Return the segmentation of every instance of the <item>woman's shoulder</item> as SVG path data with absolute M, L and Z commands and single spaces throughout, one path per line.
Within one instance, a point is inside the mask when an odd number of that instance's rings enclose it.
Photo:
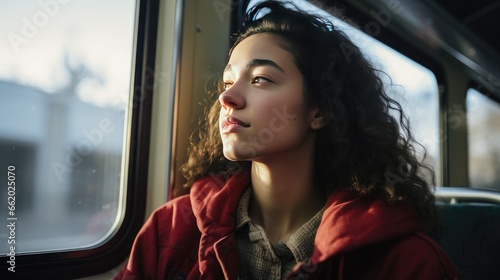
M 441 248 L 437 242 L 422 232 L 417 232 L 403 236 L 370 246 L 361 248 L 344 255 L 341 267 L 347 279 L 404 279 L 455 280 L 462 279 L 462 275 L 447 255 Z
M 415 273 L 422 275 L 442 275 L 446 278 L 441 279 L 461 279 L 462 277 L 459 271 L 453 262 L 447 254 L 435 240 L 423 232 L 417 232 L 405 238 L 398 240 L 391 249 L 391 255 L 394 256 L 394 261 L 398 260 L 408 271 L 411 267 L 415 268 L 414 274 Z M 408 258 L 401 258 L 401 256 L 408 256 Z M 411 255 L 407 253 L 411 251 Z
M 192 232 L 196 232 L 196 220 L 192 209 L 189 195 L 185 195 L 178 197 L 171 200 L 159 207 L 150 215 L 143 227 L 142 230 L 155 231 L 159 237 L 166 234 L 170 235 L 174 226 L 175 226 L 175 232 L 180 234 Z
M 147 243 L 151 246 L 158 246 L 158 248 L 167 248 L 171 247 L 182 248 L 190 248 L 197 243 L 192 241 L 200 239 L 201 234 L 198 229 L 195 217 L 192 210 L 189 195 L 185 195 L 171 200 L 159 207 L 150 215 L 137 236 L 139 242 Z

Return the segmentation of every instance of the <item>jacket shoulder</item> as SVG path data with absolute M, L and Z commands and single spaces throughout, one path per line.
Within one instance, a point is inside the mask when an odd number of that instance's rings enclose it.
M 436 260 L 436 265 L 440 264 L 439 265 L 448 278 L 446 279 L 462 279 L 462 276 L 458 269 L 448 255 L 436 241 L 427 235 L 423 233 L 417 233 L 413 236 L 424 246 L 428 248 L 430 254 L 433 255 Z
M 406 275 L 410 277 L 418 277 L 415 279 L 447 279 L 449 280 L 462 279 L 462 275 L 446 253 L 439 245 L 436 241 L 427 235 L 421 232 L 417 232 L 395 242 L 388 254 L 388 261 L 396 266 L 403 268 L 399 270 L 400 275 Z M 393 270 L 398 272 L 398 269 Z
M 154 211 L 142 227 L 135 239 L 127 265 L 124 268 L 114 279 L 170 279 L 170 276 L 181 271 L 187 273 L 195 267 L 199 239 L 201 234 L 197 229 L 196 223 L 191 206 L 190 199 L 188 195 L 174 199 L 168 202 Z
M 423 233 L 417 232 L 412 234 L 364 248 L 345 254 L 339 258 L 340 271 L 342 271 L 343 279 L 378 279 L 382 280 L 411 279 L 442 280 L 459 280 L 463 277 L 447 255 L 435 241 Z
M 196 219 L 193 212 L 189 195 L 185 195 L 174 199 L 166 203 L 154 211 L 144 226 L 145 228 L 149 224 L 154 223 L 159 239 L 163 237 L 175 238 L 176 237 L 187 238 L 186 234 L 198 232 L 196 223 Z M 172 231 L 174 226 L 176 231 Z M 175 232 L 177 234 L 171 234 Z

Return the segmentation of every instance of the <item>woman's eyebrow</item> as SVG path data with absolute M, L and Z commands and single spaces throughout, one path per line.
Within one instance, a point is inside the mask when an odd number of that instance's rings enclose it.
M 259 66 L 270 66 L 282 72 L 285 72 L 278 64 L 271 60 L 265 59 L 254 59 L 247 63 L 246 68 L 248 69 Z M 232 67 L 231 64 L 229 64 L 225 67 L 224 72 L 228 72 L 232 71 Z
M 282 72 L 285 72 L 278 64 L 271 60 L 263 59 L 254 59 L 250 61 L 246 66 L 247 69 L 259 66 L 269 66 L 273 67 Z

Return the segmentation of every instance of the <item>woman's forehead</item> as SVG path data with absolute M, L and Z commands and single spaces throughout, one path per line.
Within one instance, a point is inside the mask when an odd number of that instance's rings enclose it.
M 252 62 L 266 61 L 270 61 L 269 66 L 273 66 L 272 63 L 282 69 L 296 65 L 292 53 L 282 47 L 279 36 L 270 34 L 262 33 L 264 34 L 255 34 L 250 36 L 239 43 L 232 52 L 226 69 L 230 68 L 246 66 L 252 66 Z

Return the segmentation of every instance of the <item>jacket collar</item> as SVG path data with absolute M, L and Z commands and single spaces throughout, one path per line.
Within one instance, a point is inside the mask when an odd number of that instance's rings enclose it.
M 248 186 L 250 178 L 249 171 L 244 170 L 229 178 L 222 175 L 218 176 L 212 176 L 203 178 L 194 183 L 191 188 L 190 195 L 191 202 L 194 214 L 196 218 L 199 230 L 203 233 L 207 233 L 211 235 L 215 235 L 221 238 L 234 231 L 236 220 L 236 210 L 240 197 Z
M 223 176 L 218 176 L 206 177 L 199 180 L 191 187 L 190 198 L 192 207 L 201 235 L 198 254 L 198 259 L 200 274 L 206 276 L 210 275 L 209 279 L 234 279 L 240 276 L 241 270 L 237 253 L 235 237 L 233 233 L 236 225 L 236 208 L 243 191 L 247 188 L 249 180 L 249 172 L 242 171 L 236 175 L 229 178 Z
M 359 248 L 376 244 L 419 231 L 423 228 L 414 208 L 406 204 L 400 203 L 390 204 L 382 199 L 370 196 L 360 196 L 344 190 L 337 190 L 329 196 L 324 214 L 316 235 L 314 250 L 310 259 L 314 262 L 321 262 L 332 256 L 355 250 Z M 198 227 L 202 233 L 202 244 L 209 246 L 218 240 L 225 237 L 234 231 L 236 224 L 236 211 L 239 200 L 242 194 L 248 186 L 250 178 L 249 171 L 243 171 L 229 178 L 222 176 L 205 177 L 196 182 L 191 189 L 191 201 Z M 200 254 L 208 254 L 210 247 L 203 248 L 200 245 Z
M 338 255 L 364 247 L 376 244 L 413 233 L 423 229 L 420 219 L 413 207 L 404 203 L 399 203 L 389 204 L 386 200 L 371 196 L 360 196 L 343 190 L 335 192 L 329 196 L 324 214 L 316 235 L 315 242 L 315 250 L 311 258 L 315 262 L 320 262 L 334 255 Z

